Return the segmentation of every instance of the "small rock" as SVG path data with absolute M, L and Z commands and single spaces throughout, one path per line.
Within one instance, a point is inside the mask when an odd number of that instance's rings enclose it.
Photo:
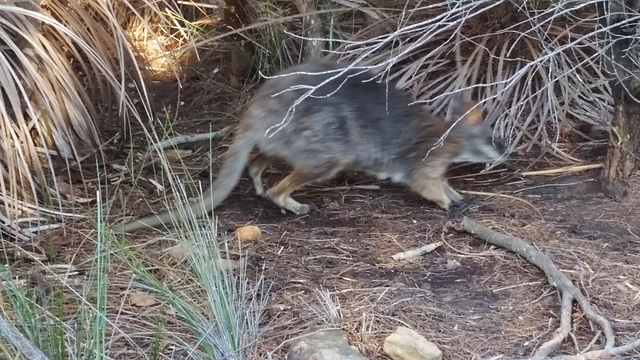
M 394 360 L 442 360 L 442 353 L 435 344 L 428 341 L 414 330 L 399 326 L 395 332 L 386 338 L 383 345 L 383 349 L 386 354 Z
M 131 305 L 139 307 L 148 307 L 156 304 L 157 302 L 153 297 L 149 295 L 144 293 L 139 292 L 130 295 L 130 299 Z
M 340 209 L 340 205 L 337 201 L 333 201 L 328 204 L 329 211 L 330 210 L 338 210 Z
M 446 265 L 445 264 L 446 269 L 451 270 L 453 270 L 459 268 L 461 265 L 462 264 L 458 261 L 454 259 L 448 259 Z
M 222 270 L 230 270 L 235 269 L 240 267 L 240 262 L 235 260 L 222 258 L 220 263 L 219 265 L 219 269 Z
M 366 360 L 355 347 L 349 344 L 346 335 L 341 330 L 322 330 L 317 332 L 313 332 L 306 336 L 297 339 L 290 343 L 287 358 L 289 360 Z
M 261 231 L 259 227 L 253 225 L 250 225 L 237 228 L 235 232 L 236 236 L 239 242 L 251 242 L 255 241 L 259 239 L 261 235 Z
M 165 250 L 167 255 L 178 261 L 182 261 L 186 258 L 186 254 L 184 249 L 182 245 L 180 244 L 169 248 Z

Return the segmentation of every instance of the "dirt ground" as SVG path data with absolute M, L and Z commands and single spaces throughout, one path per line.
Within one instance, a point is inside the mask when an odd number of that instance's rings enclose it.
M 318 313 L 324 307 L 315 290 L 326 289 L 340 309 L 342 325 L 365 355 L 373 359 L 385 359 L 380 347 L 383 339 L 399 325 L 411 327 L 439 346 L 447 359 L 465 359 L 486 358 L 500 354 L 517 356 L 526 355 L 550 337 L 558 323 L 559 298 L 541 272 L 513 254 L 486 245 L 447 226 L 457 221 L 403 188 L 385 184 L 378 190 L 346 189 L 351 185 L 370 185 L 376 182 L 346 177 L 309 190 L 297 195 L 320 206 L 318 213 L 303 217 L 284 215 L 271 204 L 254 198 L 246 181 L 217 212 L 222 224 L 230 229 L 251 222 L 262 228 L 266 235 L 249 249 L 255 269 L 266 269 L 266 277 L 273 282 L 266 322 L 272 323 L 262 347 L 266 353 L 304 329 L 320 324 Z M 580 287 L 613 324 L 620 344 L 640 336 L 640 249 L 639 198 L 635 192 L 621 204 L 611 201 L 598 194 L 592 179 L 599 175 L 593 172 L 585 175 L 541 179 L 485 188 L 453 183 L 457 188 L 516 194 L 531 201 L 535 209 L 514 201 L 497 198 L 474 197 L 464 215 L 504 232 L 522 237 L 542 250 Z M 430 254 L 408 261 L 395 261 L 390 257 L 395 253 L 419 247 L 443 239 L 447 245 Z M 575 322 L 575 336 L 581 349 L 591 341 L 590 323 L 578 318 Z M 575 354 L 575 347 L 567 341 L 563 352 Z
M 370 359 L 387 359 L 382 350 L 383 340 L 400 324 L 414 329 L 439 346 L 447 360 L 488 358 L 495 355 L 526 356 L 551 337 L 558 324 L 559 297 L 542 272 L 512 253 L 490 246 L 454 229 L 462 214 L 501 232 L 522 237 L 551 257 L 613 325 L 618 346 L 640 336 L 640 176 L 634 179 L 628 197 L 619 203 L 602 196 L 596 180 L 600 175 L 599 169 L 572 175 L 526 177 L 517 175 L 517 170 L 526 168 L 532 160 L 519 157 L 488 174 L 476 175 L 477 167 L 453 168 L 451 182 L 456 189 L 510 195 L 519 199 L 487 195 L 466 195 L 467 202 L 454 214 L 448 214 L 401 186 L 380 182 L 359 174 L 346 174 L 326 183 L 307 187 L 294 195 L 298 200 L 315 203 L 319 211 L 306 216 L 283 213 L 273 204 L 255 196 L 247 178 L 243 178 L 233 193 L 216 211 L 221 231 L 231 232 L 240 225 L 254 224 L 261 228 L 264 234 L 259 241 L 246 245 L 252 278 L 262 274 L 271 286 L 266 310 L 262 323 L 266 331 L 259 346 L 259 358 L 284 358 L 286 351 L 285 341 L 319 325 L 329 316 L 317 290 L 327 292 L 339 312 L 339 319 L 331 323 L 347 331 L 352 342 Z M 160 199 L 154 202 L 152 185 L 141 181 L 125 209 L 114 207 L 113 221 L 149 211 L 147 200 L 156 211 L 164 208 Z M 565 341 L 560 353 L 573 354 L 587 346 L 595 334 L 590 323 L 583 319 L 575 307 L 573 333 L 574 339 Z M 185 147 L 198 150 L 189 167 L 203 182 L 208 183 L 208 144 L 195 144 Z M 441 240 L 446 244 L 432 253 L 406 261 L 393 261 L 393 254 Z M 220 129 L 223 124 L 203 121 L 182 126 L 181 133 Z M 265 185 L 273 185 L 289 169 L 277 164 L 265 172 Z M 193 101 L 200 111 L 197 118 L 216 117 L 215 101 L 204 105 Z M 142 231 L 130 237 L 130 241 L 143 247 L 158 233 Z M 212 151 L 211 158 L 218 159 L 230 143 L 227 137 Z M 154 178 L 154 168 L 146 168 L 141 175 Z M 553 164 L 540 162 L 538 168 L 552 168 Z M 640 358 L 640 351 L 625 358 Z M 62 262 L 71 254 L 58 254 Z M 603 159 L 595 157 L 588 159 L 594 163 Z M 216 172 L 220 164 L 215 160 L 213 168 Z

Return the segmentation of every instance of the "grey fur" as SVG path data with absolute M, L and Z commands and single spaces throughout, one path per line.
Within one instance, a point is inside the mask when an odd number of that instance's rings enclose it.
M 268 80 L 256 93 L 237 131 L 232 145 L 225 157 L 220 174 L 202 198 L 187 205 L 197 218 L 211 211 L 229 196 L 247 166 L 257 194 L 266 196 L 283 208 L 302 215 L 310 211 L 309 205 L 299 203 L 290 197 L 291 192 L 310 182 L 323 182 L 345 170 L 364 171 L 383 179 L 405 184 L 425 198 L 433 201 L 444 209 L 463 198 L 443 178 L 451 162 L 470 162 L 489 163 L 504 160 L 500 151 L 492 144 L 491 129 L 482 123 L 482 111 L 476 103 L 452 101 L 453 120 L 469 112 L 451 131 L 441 146 L 433 147 L 451 124 L 428 113 L 421 105 L 408 106 L 412 101 L 410 96 L 388 84 L 372 81 L 374 73 L 353 69 L 322 86 L 296 106 L 290 122 L 274 133 L 265 134 L 284 119 L 291 106 L 309 87 L 286 91 L 289 87 L 302 85 L 315 86 L 337 74 L 336 72 L 318 75 L 309 73 L 329 72 L 345 68 L 342 64 L 324 61 L 314 61 L 291 67 L 277 77 Z M 262 185 L 261 173 L 272 159 L 281 159 L 294 167 L 294 171 L 281 182 L 265 192 Z M 180 219 L 178 213 L 165 212 L 144 217 L 121 226 L 115 231 L 130 232 L 147 227 L 156 227 L 170 224 L 173 218 Z M 259 150 L 255 156 L 249 157 L 253 149 Z

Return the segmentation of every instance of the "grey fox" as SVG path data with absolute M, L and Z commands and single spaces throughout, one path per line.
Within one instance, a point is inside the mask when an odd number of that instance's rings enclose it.
M 225 157 L 220 173 L 202 199 L 190 202 L 187 206 L 198 217 L 208 213 L 228 197 L 246 168 L 256 193 L 267 197 L 282 208 L 297 214 L 307 214 L 311 209 L 310 205 L 300 203 L 289 196 L 296 190 L 309 183 L 329 180 L 344 170 L 367 172 L 383 179 L 407 185 L 418 194 L 445 209 L 463 199 L 448 183 L 444 175 L 451 162 L 467 162 L 488 163 L 504 161 L 502 152 L 493 145 L 490 127 L 483 123 L 482 109 L 477 103 L 454 97 L 451 107 L 454 121 L 465 115 L 453 128 L 441 145 L 436 146 L 439 139 L 452 124 L 439 117 L 435 117 L 419 105 L 408 105 L 413 101 L 408 94 L 388 84 L 375 81 L 373 72 L 352 68 L 339 75 L 347 66 L 327 61 L 314 61 L 294 66 L 265 82 L 255 95 L 238 128 L 232 144 Z M 265 192 L 260 176 L 272 159 L 281 159 L 293 167 L 293 171 L 280 182 Z M 117 228 L 118 232 L 130 232 L 147 227 L 167 225 L 175 218 L 180 219 L 178 212 L 165 212 L 140 218 Z M 293 104 L 312 88 L 312 93 L 292 108 Z M 287 120 L 286 124 L 274 132 L 274 126 Z

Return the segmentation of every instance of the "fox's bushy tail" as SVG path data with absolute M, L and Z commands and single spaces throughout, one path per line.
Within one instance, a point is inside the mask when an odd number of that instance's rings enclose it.
M 165 211 L 161 213 L 147 216 L 114 228 L 114 232 L 123 233 L 136 231 L 148 227 L 158 227 L 176 221 L 183 221 L 185 216 L 196 218 L 200 217 L 212 210 L 228 197 L 237 184 L 248 162 L 250 154 L 256 142 L 253 136 L 247 133 L 239 133 L 234 140 L 231 147 L 226 154 L 220 173 L 209 189 L 205 192 L 201 198 L 180 206 L 180 209 L 174 209 Z

